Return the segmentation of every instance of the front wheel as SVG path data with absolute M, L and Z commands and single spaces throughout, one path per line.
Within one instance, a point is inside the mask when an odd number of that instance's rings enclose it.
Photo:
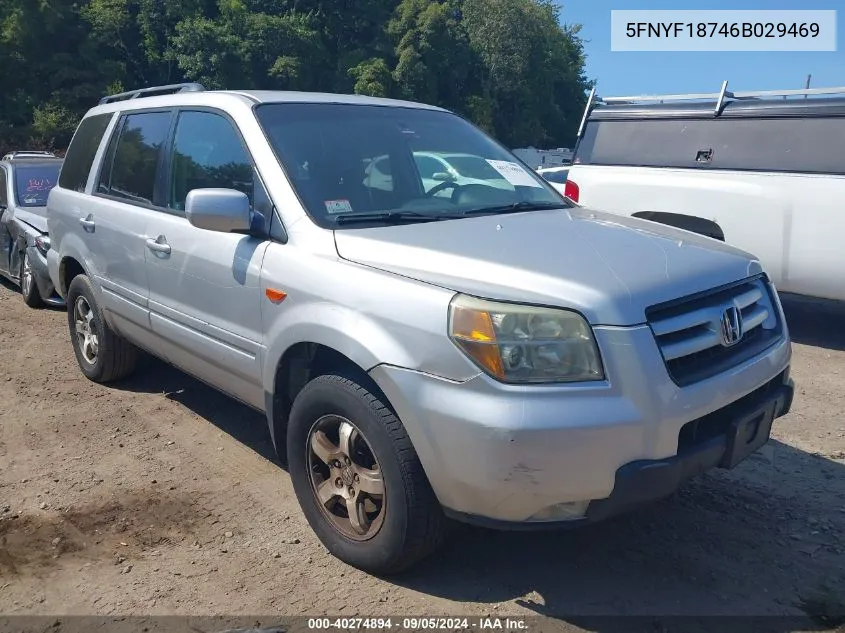
M 67 292 L 68 323 L 73 346 L 79 367 L 85 376 L 94 382 L 105 383 L 123 378 L 133 371 L 137 361 L 137 348 L 114 332 L 105 321 L 96 300 L 90 281 L 86 275 L 80 274 L 72 280 Z
M 379 397 L 356 380 L 338 375 L 322 375 L 309 382 L 297 396 L 290 412 L 287 447 L 289 468 L 296 495 L 310 525 L 322 542 L 333 555 L 353 566 L 372 573 L 385 574 L 398 572 L 414 564 L 435 550 L 443 540 L 445 519 L 408 436 L 400 421 Z
M 24 251 L 21 258 L 20 271 L 20 286 L 23 299 L 26 305 L 32 308 L 40 308 L 44 306 L 44 302 L 41 296 L 35 280 L 28 251 Z

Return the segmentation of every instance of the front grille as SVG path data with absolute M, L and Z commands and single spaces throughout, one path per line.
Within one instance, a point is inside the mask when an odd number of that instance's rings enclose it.
M 757 355 L 781 339 L 783 328 L 770 286 L 764 276 L 759 276 L 735 284 L 649 308 L 645 313 L 663 357 L 670 377 L 678 386 L 685 386 L 719 374 Z M 726 341 L 724 321 L 727 313 L 735 308 L 741 326 L 739 340 L 731 345 Z

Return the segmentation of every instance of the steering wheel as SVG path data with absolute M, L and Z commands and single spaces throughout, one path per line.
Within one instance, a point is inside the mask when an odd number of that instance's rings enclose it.
M 454 181 L 448 181 L 448 180 L 439 183 L 426 193 L 426 197 L 432 197 L 441 191 L 451 187 L 456 189 L 462 186 L 458 183 Z

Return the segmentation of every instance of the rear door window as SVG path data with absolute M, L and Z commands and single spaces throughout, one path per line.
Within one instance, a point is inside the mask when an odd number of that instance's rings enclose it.
M 97 189 L 98 193 L 145 206 L 153 205 L 160 206 L 156 198 L 156 184 L 159 165 L 170 127 L 173 112 L 165 111 L 133 113 L 127 115 L 113 138 L 106 156 Z
M 5 207 L 8 205 L 7 190 L 7 180 L 5 168 L 0 167 L 0 206 Z

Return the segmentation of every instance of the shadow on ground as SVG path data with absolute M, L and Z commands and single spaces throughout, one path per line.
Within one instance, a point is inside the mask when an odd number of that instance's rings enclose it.
M 17 295 L 17 299 L 23 304 L 23 300 L 20 287 L 5 277 L 0 276 L 0 286 Z M 36 308 L 39 309 L 61 312 L 66 312 L 66 306 L 55 306 L 45 305 L 41 308 Z
M 204 418 L 222 431 L 248 447 L 265 459 L 281 466 L 271 440 L 266 419 L 264 415 L 234 400 L 177 369 L 144 353 L 141 358 L 139 369 L 130 378 L 114 385 L 118 389 L 128 391 L 146 393 L 162 393 L 169 399 L 180 404 L 196 414 Z

